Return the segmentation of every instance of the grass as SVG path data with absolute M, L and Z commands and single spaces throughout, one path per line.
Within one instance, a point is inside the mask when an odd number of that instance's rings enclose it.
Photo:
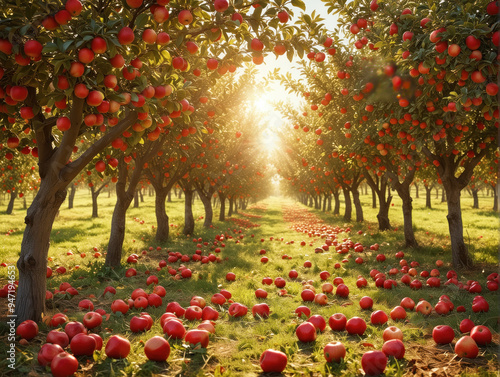
M 66 280 L 79 289 L 79 295 L 70 299 L 57 297 L 47 311 L 47 316 L 64 310 L 71 320 L 81 320 L 84 313 L 78 310 L 78 301 L 91 295 L 95 306 L 110 312 L 110 304 L 116 298 L 127 299 L 135 288 L 140 287 L 151 293 L 152 287 L 146 287 L 146 269 L 157 275 L 167 292 L 161 307 L 147 309 L 156 322 L 147 333 L 133 334 L 128 329 L 129 320 L 139 310 L 131 310 L 124 317 L 113 314 L 97 331 L 105 340 L 115 333 L 128 337 L 132 344 L 132 352 L 126 360 L 109 360 L 103 352 L 96 352 L 93 359 L 80 358 L 80 376 L 138 375 L 227 376 L 258 375 L 261 371 L 258 362 L 260 354 L 267 348 L 280 349 L 288 355 L 289 361 L 285 374 L 293 376 L 341 374 L 351 376 L 360 374 L 360 362 L 363 352 L 381 348 L 383 327 L 369 325 L 362 337 L 333 332 L 328 328 L 314 342 L 305 344 L 296 340 L 295 327 L 303 321 L 294 315 L 295 308 L 304 304 L 301 300 L 302 281 L 312 280 L 317 292 L 321 291 L 320 271 L 327 270 L 332 274 L 329 281 L 341 276 L 351 292 L 346 300 L 329 294 L 327 306 L 307 303 L 313 314 L 320 314 L 327 320 L 333 313 L 342 312 L 348 317 L 360 316 L 369 322 L 371 312 L 360 310 L 358 302 L 366 294 L 374 299 L 374 310 L 382 309 L 387 313 L 406 296 L 417 300 L 424 298 L 434 305 L 442 294 L 448 294 L 455 306 L 464 305 L 467 311 L 443 316 L 433 315 L 426 317 L 410 311 L 405 322 L 388 321 L 404 331 L 407 354 L 404 361 L 389 360 L 385 376 L 402 376 L 416 366 L 424 372 L 426 367 L 435 367 L 450 374 L 483 376 L 496 375 L 498 336 L 498 293 L 486 291 L 486 275 L 498 270 L 498 215 L 491 211 L 492 197 L 479 197 L 480 209 L 472 209 L 472 200 L 466 193 L 463 197 L 464 232 L 477 268 L 460 272 L 459 281 L 478 280 L 484 288 L 482 294 L 490 303 L 489 313 L 472 313 L 471 306 L 473 295 L 450 286 L 414 291 L 400 283 L 394 290 L 377 289 L 368 274 L 373 267 L 386 272 L 392 267 L 399 267 L 395 254 L 403 244 L 402 221 L 399 198 L 394 197 L 390 214 L 393 230 L 382 232 L 377 231 L 376 210 L 371 208 L 371 195 L 361 195 L 366 222 L 345 224 L 341 216 L 333 216 L 281 198 L 271 198 L 243 212 L 254 216 L 234 215 L 261 226 L 253 228 L 240 228 L 230 221 L 214 223 L 213 229 L 202 229 L 203 208 L 200 201 L 195 201 L 196 234 L 192 237 L 182 236 L 183 214 L 183 198 L 167 204 L 171 225 L 171 241 L 160 244 L 154 241 L 154 199 L 147 196 L 139 208 L 130 208 L 127 217 L 127 233 L 122 257 L 148 250 L 135 267 L 139 273 L 133 278 L 125 278 L 126 262 L 122 268 L 113 270 L 104 268 L 102 259 L 93 258 L 93 247 L 105 252 L 114 199 L 103 192 L 99 199 L 99 218 L 91 219 L 90 195 L 83 190 L 78 190 L 73 209 L 62 208 L 53 228 L 50 253 L 52 268 L 62 264 L 70 270 L 65 275 L 55 275 L 47 281 L 51 291 Z M 227 315 L 228 304 L 218 308 L 220 315 L 208 349 L 193 350 L 179 341 L 169 341 L 173 350 L 166 364 L 147 361 L 143 351 L 144 342 L 152 336 L 163 334 L 158 321 L 169 301 L 177 301 L 186 308 L 192 296 L 201 295 L 209 304 L 211 296 L 222 288 L 230 290 L 232 299 L 249 307 L 249 314 L 242 318 L 232 318 Z M 414 221 L 417 240 L 422 247 L 417 250 L 404 250 L 406 260 L 420 262 L 419 271 L 433 269 L 437 258 L 446 262 L 440 270 L 443 275 L 449 268 L 451 258 L 446 219 L 446 205 L 433 196 L 433 210 L 424 209 L 424 197 L 414 200 Z M 368 251 L 362 254 L 365 263 L 358 265 L 351 260 L 339 269 L 332 268 L 345 257 L 332 251 L 315 254 L 314 248 L 323 244 L 323 239 L 290 229 L 292 223 L 284 221 L 284 214 L 296 220 L 303 210 L 310 210 L 317 222 L 352 230 L 337 234 L 338 239 L 350 238 L 367 246 L 377 242 L 388 259 L 383 263 L 375 262 L 375 253 Z M 477 324 L 487 325 L 494 333 L 494 345 L 481 348 L 481 355 L 477 360 L 455 359 L 452 346 L 437 347 L 430 336 L 433 326 L 446 323 L 456 329 L 456 340 L 460 336 L 458 325 L 463 318 L 470 318 Z M 174 280 L 165 269 L 155 271 L 159 261 L 168 257 L 168 251 L 191 255 L 196 251 L 199 237 L 209 245 L 201 247 L 205 256 L 212 251 L 216 234 L 225 234 L 220 263 L 186 263 L 194 271 L 191 279 Z M 0 234 L 10 233 L 1 238 L 0 259 L 10 264 L 16 262 L 23 231 L 23 208 L 17 202 L 13 216 L 0 213 Z M 22 374 L 51 375 L 36 364 L 36 355 L 50 328 L 40 323 L 40 334 L 26 346 L 17 346 L 18 371 L 8 372 L 5 361 L 0 361 L 2 373 L 13 376 Z M 323 345 L 334 340 L 342 341 L 347 347 L 347 356 L 342 364 L 325 364 L 323 354 Z M 265 288 L 269 294 L 266 300 L 273 312 L 268 319 L 254 319 L 251 315 L 252 306 L 261 301 L 253 295 L 256 288 Z M 285 277 L 287 294 L 281 297 L 276 286 L 262 286 L 263 276 Z M 3 323 L 0 327 L 0 352 L 4 353 L 7 327 Z M 363 275 L 369 282 L 367 288 L 357 289 L 355 282 L 358 275 Z M 117 287 L 117 297 L 101 296 L 108 284 Z M 265 249 L 270 262 L 261 265 L 260 249 Z M 226 282 L 225 276 L 230 270 L 236 274 L 236 282 Z M 288 278 L 291 268 L 300 272 L 297 281 Z M 302 267 L 306 258 L 312 262 L 312 268 Z M 187 328 L 195 328 L 197 324 L 184 320 Z M 428 362 L 424 359 L 423 352 L 429 352 Z M 0 304 L 3 313 L 6 305 L 3 299 Z M 301 240 L 308 242 L 306 246 L 300 247 Z M 438 360 L 431 364 L 434 353 Z M 65 255 L 70 249 L 75 255 Z M 5 282 L 6 272 L 0 280 Z

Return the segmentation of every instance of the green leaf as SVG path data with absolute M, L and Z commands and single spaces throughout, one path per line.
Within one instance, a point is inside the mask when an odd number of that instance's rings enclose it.
M 53 52 L 58 50 L 58 46 L 54 43 L 50 42 L 44 45 L 42 52 L 43 53 Z
M 63 43 L 61 52 L 66 52 L 73 42 L 72 40 L 68 41 L 67 41 Z
M 292 0 L 291 2 L 293 6 L 297 7 L 303 10 L 304 11 L 306 11 L 306 7 L 303 1 L 301 0 Z
M 145 13 L 141 13 L 137 18 L 135 24 L 137 28 L 143 28 L 149 20 L 149 14 Z

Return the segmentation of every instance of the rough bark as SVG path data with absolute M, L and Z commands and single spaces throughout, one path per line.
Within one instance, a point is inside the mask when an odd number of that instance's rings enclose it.
M 455 185 L 443 181 L 447 195 L 447 202 L 448 212 L 447 217 L 449 228 L 451 244 L 452 244 L 452 265 L 456 268 L 461 268 L 471 266 L 472 262 L 463 238 L 463 226 L 461 208 L 460 197 L 461 189 Z
M 155 189 L 156 196 L 155 197 L 155 211 L 157 223 L 155 239 L 160 242 L 164 242 L 168 240 L 169 236 L 169 217 L 167 214 L 165 201 L 166 203 L 167 190 L 163 189 L 157 190 Z
M 39 191 L 29 208 L 25 220 L 26 225 L 21 246 L 21 253 L 17 263 L 19 275 L 19 285 L 16 300 L 16 322 L 20 323 L 27 319 L 39 321 L 45 309 L 46 277 L 48 251 L 50 244 L 50 235 L 55 217 L 66 196 L 66 185 L 59 182 L 57 178 L 51 175 L 51 177 L 42 181 Z
M 141 188 L 140 190 L 139 188 L 138 192 L 140 200 L 140 203 L 144 203 L 144 196 Z
M 379 226 L 379 230 L 383 231 L 391 229 L 389 215 L 390 204 L 392 200 L 392 197 L 388 189 L 387 182 L 387 178 L 383 175 L 379 177 L 378 175 L 372 176 L 372 174 L 366 174 L 366 178 L 367 182 L 370 186 L 376 193 L 378 198 L 379 204 L 379 210 L 377 216 Z M 385 197 L 387 192 L 387 198 Z
M 74 206 L 74 199 L 76 192 L 76 187 L 73 183 L 72 185 L 71 183 L 70 190 L 68 198 L 68 209 L 72 209 Z
M 377 195 L 375 191 L 376 190 L 371 189 L 372 197 L 372 208 L 375 209 L 377 208 Z
M 224 193 L 219 192 L 220 210 L 219 217 L 219 221 L 225 221 L 225 205 L 226 197 Z
M 332 196 L 330 195 L 329 194 L 328 199 L 327 207 L 326 211 L 329 212 L 332 210 Z
M 203 227 L 207 228 L 211 227 L 213 223 L 213 212 L 211 198 L 211 194 L 210 196 L 206 196 L 202 193 L 199 192 L 200 199 L 202 202 L 204 206 L 205 214 Z M 212 194 L 213 196 L 213 191 Z
M 134 201 L 133 204 L 133 208 L 139 208 L 139 190 L 136 190 L 134 194 L 133 201 Z
M 446 189 L 443 189 L 442 192 L 441 198 L 441 202 L 443 203 L 447 201 L 446 196 Z
M 14 204 L 16 197 L 17 196 L 15 191 L 11 191 L 10 194 L 10 196 L 6 212 L 8 214 L 12 214 L 14 206 Z
M 97 201 L 98 197 L 104 188 L 108 183 L 108 181 L 103 182 L 97 189 L 94 184 L 91 188 L 92 206 L 92 218 L 97 218 L 98 216 L 98 203 Z
M 359 222 L 363 222 L 364 220 L 362 205 L 361 205 L 359 192 L 358 189 L 353 189 L 355 190 L 352 190 L 353 201 L 355 206 L 356 217 L 356 221 Z
M 168 193 L 167 198 L 167 202 L 170 202 L 168 203 L 172 202 L 172 200 L 171 189 Z
M 351 221 L 352 213 L 352 204 L 349 190 L 343 189 L 344 199 L 345 203 L 344 220 L 347 222 Z
M 333 191 L 334 205 L 333 215 L 339 215 L 340 213 L 340 190 L 336 189 L 338 190 Z
M 479 201 L 478 194 L 479 190 L 476 188 L 472 188 L 471 191 L 473 199 L 473 207 L 471 208 L 478 209 L 479 207 Z
M 389 171 L 387 173 L 392 179 L 393 185 L 402 201 L 402 205 L 404 224 L 405 248 L 418 248 L 418 243 L 414 235 L 412 217 L 412 202 L 413 200 L 411 196 L 411 184 L 415 175 L 416 170 L 414 169 L 407 173 L 403 181 L 400 181 L 397 172 Z
M 234 200 L 232 196 L 229 199 L 229 205 L 228 212 L 227 216 L 230 217 L 233 215 L 233 210 Z
M 425 207 L 431 209 L 432 209 L 431 200 L 431 195 L 432 187 L 429 187 L 424 185 L 424 186 L 426 193 L 426 203 Z

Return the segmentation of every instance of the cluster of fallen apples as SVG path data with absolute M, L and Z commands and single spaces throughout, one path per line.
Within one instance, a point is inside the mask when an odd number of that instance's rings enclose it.
M 103 339 L 92 331 L 99 328 L 106 313 L 103 309 L 95 310 L 91 299 L 80 300 L 79 309 L 88 311 L 84 316 L 82 322 L 72 321 L 63 313 L 54 314 L 47 322 L 48 326 L 56 328 L 48 333 L 45 343 L 38 352 L 38 361 L 41 366 L 49 366 L 53 375 L 57 377 L 70 376 L 76 372 L 79 364 L 75 356 L 92 356 L 95 350 L 102 350 Z M 193 347 L 208 347 L 211 334 L 215 333 L 216 321 L 219 317 L 219 311 L 207 304 L 203 297 L 193 296 L 187 309 L 176 302 L 169 302 L 164 313 L 159 320 L 164 333 L 170 339 L 180 339 Z M 405 356 L 405 346 L 403 342 L 403 333 L 397 326 L 388 326 L 383 333 L 384 342 L 381 351 L 368 351 L 362 356 L 361 365 L 367 376 L 384 373 L 389 355 L 399 360 Z M 152 275 L 147 277 L 146 284 L 155 286 L 150 294 L 140 288 L 135 289 L 128 300 L 116 299 L 111 303 L 111 312 L 126 315 L 130 309 L 145 310 L 150 306 L 160 307 L 166 294 L 165 288 L 158 284 L 158 278 Z M 471 333 L 463 336 L 455 343 L 455 352 L 460 357 L 476 358 L 480 346 L 491 343 L 492 335 L 488 327 L 474 324 L 470 319 L 464 319 L 460 324 L 460 333 Z M 333 284 L 327 281 L 331 277 L 329 272 L 323 270 L 318 276 L 324 282 L 321 287 L 323 293 L 316 293 L 312 280 L 302 282 L 301 298 L 305 302 L 313 302 L 325 306 L 328 294 L 336 287 L 335 295 L 343 299 L 349 297 L 349 290 L 340 277 L 333 278 Z M 408 311 L 413 310 L 427 316 L 432 312 L 432 307 L 425 299 L 416 304 L 411 298 L 405 297 L 388 315 L 382 310 L 372 311 L 369 323 L 374 326 L 386 325 L 389 316 L 395 321 L 405 319 Z M 322 315 L 312 315 L 309 307 L 302 305 L 295 310 L 297 317 L 305 319 L 295 330 L 298 340 L 305 343 L 315 341 L 318 332 L 324 332 L 328 321 Z M 343 313 L 334 313 L 328 320 L 331 331 L 344 331 L 351 335 L 363 335 L 368 327 L 366 321 L 359 317 L 346 318 Z M 149 360 L 166 361 L 170 354 L 170 343 L 162 336 L 153 336 L 144 343 L 144 353 Z M 230 317 L 242 317 L 248 314 L 248 307 L 232 300 L 231 292 L 223 289 L 211 297 L 211 303 L 220 307 L 228 305 L 227 312 Z M 287 355 L 280 351 L 268 349 L 260 356 L 260 364 L 263 372 L 282 372 L 287 366 Z M 129 340 L 118 335 L 113 335 L 107 341 L 104 352 L 110 358 L 118 359 L 127 357 L 131 348 Z M 130 331 L 136 333 L 150 330 L 155 321 L 146 311 L 130 318 Z M 345 345 L 336 341 L 324 345 L 324 354 L 326 362 L 340 362 L 346 355 Z M 449 325 L 439 325 L 432 330 L 432 337 L 437 344 L 449 344 L 455 339 L 455 331 Z M 29 320 L 17 326 L 17 335 L 28 341 L 38 335 L 38 324 Z M 434 308 L 436 313 L 444 315 L 455 308 L 448 295 L 442 295 Z M 270 315 L 270 307 L 265 302 L 253 305 L 251 312 L 254 317 L 264 319 Z M 274 285 L 283 291 L 287 281 L 281 277 L 263 277 L 262 285 Z M 364 295 L 359 301 L 361 310 L 372 310 L 373 298 Z M 259 288 L 254 292 L 257 299 L 266 299 L 268 292 L 263 288 Z M 201 321 L 196 328 L 187 331 L 185 322 Z M 490 274 L 487 280 L 498 285 L 499 274 Z M 232 271 L 226 274 L 226 281 L 234 281 L 237 277 Z M 116 288 L 105 287 L 104 294 L 116 294 Z M 293 270 L 288 274 L 291 282 L 298 277 L 297 271 Z M 62 283 L 59 291 L 70 289 L 69 283 Z M 364 287 L 367 282 L 360 284 L 361 276 L 357 282 L 358 287 Z M 476 295 L 475 301 L 487 301 Z M 441 312 L 441 306 L 446 306 L 447 312 Z M 72 354 L 64 350 L 68 345 Z M 489 310 L 483 306 L 483 311 Z
M 441 281 L 439 268 L 443 266 L 443 262 L 438 260 L 435 269 L 418 271 L 419 265 L 416 261 L 406 262 L 403 251 L 394 254 L 401 268 L 390 268 L 383 266 L 387 259 L 385 254 L 378 254 L 379 244 L 367 246 L 354 242 L 349 238 L 337 239 L 338 234 L 350 230 L 318 224 L 314 225 L 301 225 L 297 230 L 324 241 L 323 245 L 314 249 L 315 253 L 327 252 L 333 249 L 339 254 L 347 254 L 342 263 L 349 263 L 357 253 L 355 262 L 360 264 L 372 256 L 363 252 L 370 251 L 375 256 L 373 262 L 379 263 L 387 273 L 374 269 L 370 271 L 371 284 L 382 289 L 397 289 L 399 283 L 416 290 L 426 287 L 433 288 L 452 284 L 475 295 L 472 304 L 472 312 L 486 312 L 490 309 L 487 300 L 478 295 L 484 289 L 479 281 L 460 282 L 455 271 L 447 271 L 445 283 Z M 208 305 L 203 297 L 193 296 L 186 309 L 177 302 L 169 302 L 159 321 L 165 337 L 154 335 L 144 343 L 144 353 L 150 361 L 166 361 L 170 354 L 169 340 L 180 340 L 194 348 L 206 348 L 215 329 L 220 312 L 217 308 L 226 312 L 233 318 L 246 316 L 249 311 L 248 307 L 232 300 L 232 295 L 228 290 L 222 289 L 211 297 L 212 306 Z M 91 299 L 80 300 L 79 309 L 86 311 L 82 322 L 70 321 L 64 313 L 54 314 L 46 323 L 55 329 L 50 331 L 38 354 L 38 361 L 41 366 L 48 366 L 55 377 L 71 376 L 77 371 L 79 363 L 75 356 L 92 356 L 94 351 L 103 349 L 103 339 L 95 332 L 100 328 L 104 317 L 109 316 L 104 309 L 95 309 Z M 382 310 L 376 310 L 371 313 L 369 325 L 363 318 L 356 316 L 348 319 L 343 313 L 335 313 L 327 319 L 320 315 L 311 313 L 311 309 L 305 305 L 297 306 L 295 316 L 302 321 L 294 330 L 298 341 L 306 343 L 315 341 L 317 334 L 325 331 L 328 324 L 332 331 L 363 336 L 368 326 L 386 326 L 389 316 L 393 321 L 404 320 L 411 310 L 426 316 L 434 312 L 440 315 L 467 311 L 464 306 L 455 307 L 449 296 L 443 294 L 434 306 L 422 299 L 417 304 L 409 297 L 405 297 L 388 314 Z M 159 283 L 158 277 L 147 272 L 146 284 L 154 286 L 150 294 L 141 288 L 136 288 L 128 299 L 115 299 L 110 306 L 111 312 L 125 315 L 131 310 L 142 311 L 130 319 L 129 328 L 132 333 L 147 332 L 153 327 L 154 320 L 146 311 L 148 307 L 161 307 L 167 292 Z M 191 261 L 205 263 L 221 261 L 216 255 L 224 245 L 225 240 L 234 238 L 235 244 L 244 238 L 242 230 L 233 230 L 237 235 L 233 237 L 227 233 L 218 235 L 211 244 L 200 239 L 192 239 L 198 245 L 195 254 L 191 256 L 170 251 L 167 261 L 162 260 L 156 270 L 167 268 L 172 277 L 191 277 L 183 274 L 188 269 L 181 265 L 177 270 L 167 264 Z M 404 359 L 405 349 L 402 330 L 395 326 L 388 326 L 383 332 L 383 344 L 381 350 L 368 351 L 362 355 L 361 365 L 366 375 L 377 375 L 384 372 L 389 357 Z M 329 271 L 321 271 L 318 276 L 321 283 L 321 292 L 316 292 L 314 280 L 303 281 L 301 295 L 303 303 L 327 304 L 329 295 L 335 295 L 339 300 L 348 298 L 350 290 L 341 277 L 332 278 Z M 474 324 L 471 319 L 465 319 L 460 323 L 459 330 L 462 335 L 453 348 L 459 357 L 476 358 L 480 347 L 492 343 L 492 333 L 488 327 Z M 295 282 L 300 277 L 297 270 L 289 270 L 288 279 L 280 276 L 273 278 L 267 276 L 262 279 L 262 287 L 255 290 L 256 299 L 263 300 L 268 297 L 266 286 L 276 286 L 279 296 L 285 296 L 287 282 Z M 260 365 L 264 372 L 282 372 L 286 367 L 288 360 L 286 354 L 278 350 L 268 349 L 261 354 Z M 107 357 L 115 359 L 126 358 L 132 349 L 129 340 L 114 334 L 107 341 L 104 350 Z M 346 357 L 346 347 L 341 341 L 335 341 L 324 345 L 324 356 L 327 363 L 340 362 Z M 436 344 L 451 344 L 455 338 L 455 330 L 447 325 L 437 325 L 431 333 Z M 38 325 L 32 321 L 26 321 L 17 326 L 17 334 L 27 342 L 38 335 Z M 252 307 L 251 314 L 256 318 L 265 320 L 272 310 L 266 302 L 259 302 Z M 486 287 L 489 291 L 498 291 L 499 275 L 495 273 L 487 276 Z M 360 310 L 372 310 L 374 301 L 370 296 L 364 296 L 359 301 Z M 62 283 L 55 292 L 78 293 L 69 283 Z M 370 283 L 364 276 L 357 276 L 356 287 L 361 289 Z M 126 261 L 131 264 L 137 263 L 141 255 L 132 254 Z M 262 248 L 258 253 L 262 263 L 267 263 L 266 250 Z M 103 295 L 116 295 L 116 289 L 111 286 L 105 288 Z M 230 272 L 225 276 L 228 283 L 236 280 L 236 273 Z M 202 255 L 203 246 L 209 247 L 214 253 Z M 304 268 L 312 267 L 311 261 L 304 261 Z M 335 263 L 334 270 L 341 268 L 341 263 Z M 300 246 L 306 246 L 306 241 L 301 241 Z M 292 259 L 285 254 L 282 259 Z

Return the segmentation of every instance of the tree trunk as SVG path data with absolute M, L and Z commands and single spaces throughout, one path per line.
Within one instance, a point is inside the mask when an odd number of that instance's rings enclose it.
M 157 225 L 155 239 L 160 242 L 164 242 L 168 240 L 169 236 L 169 218 L 166 212 L 166 207 L 165 203 L 167 194 L 166 190 L 160 190 L 156 190 L 155 203 L 155 210 Z
M 327 212 L 330 212 L 332 209 L 332 197 L 330 194 L 328 197 L 327 210 Z
M 213 220 L 213 212 L 211 198 L 211 194 L 210 196 L 206 196 L 199 192 L 200 199 L 202 202 L 204 206 L 205 213 L 203 226 L 206 228 L 210 228 L 212 226 Z
M 377 195 L 374 189 L 371 190 L 372 194 L 372 208 L 375 209 L 377 208 Z
M 441 198 L 441 201 L 442 203 L 447 201 L 446 196 L 446 191 L 443 187 Z
M 440 198 L 439 197 L 439 188 L 436 188 L 436 199 Z
M 133 204 L 133 208 L 139 208 L 139 194 L 137 189 L 134 194 L 133 200 L 134 202 Z
M 172 200 L 171 189 L 168 193 L 167 198 L 167 202 L 170 202 L 168 203 L 172 202 Z
M 360 196 L 357 188 L 356 188 L 352 190 L 353 201 L 355 206 L 356 217 L 356 221 L 358 222 L 362 222 L 364 221 L 363 212 L 362 206 L 360 200 Z
M 25 210 L 27 209 L 27 205 L 26 196 L 24 196 L 23 199 L 23 209 Z
M 76 186 L 73 184 L 71 184 L 70 192 L 68 198 L 68 209 L 72 209 L 74 206 L 74 199 L 76 192 Z
M 224 194 L 219 193 L 220 209 L 219 217 L 219 221 L 225 221 L 225 204 L 226 198 Z
M 235 199 L 234 202 L 234 207 L 233 212 L 237 214 L 238 212 L 238 206 L 239 200 Z
M 10 193 L 10 197 L 7 208 L 6 213 L 10 215 L 13 211 L 15 199 L 16 199 L 16 193 L 15 191 L 11 191 Z
M 140 199 L 140 202 L 143 203 L 144 203 L 144 198 L 143 194 L 142 189 L 139 189 L 138 191 Z
M 183 191 L 181 190 L 179 190 L 178 194 L 178 198 L 181 199 L 182 197 L 182 195 Z
M 464 241 L 463 234 L 463 228 L 460 197 L 460 188 L 455 183 L 454 176 L 452 179 L 443 179 L 443 184 L 446 191 L 447 203 L 448 211 L 447 218 L 449 226 L 452 254 L 452 264 L 454 268 L 463 268 L 472 266 L 472 259 L 471 259 Z
M 404 229 L 405 243 L 405 247 L 410 248 L 418 248 L 418 242 L 416 241 L 413 229 L 412 216 L 412 198 L 410 192 L 410 186 L 406 184 L 402 183 L 403 184 L 398 184 L 396 189 L 399 195 L 402 200 L 402 205 L 404 220 Z
M 479 208 L 479 204 L 478 191 L 480 191 L 476 188 L 475 188 L 471 190 L 473 199 L 473 207 L 471 208 L 477 209 Z
M 232 216 L 233 212 L 233 208 L 234 200 L 232 196 L 231 196 L 229 200 L 229 205 L 228 212 L 227 216 L 230 217 Z
M 183 233 L 186 235 L 192 235 L 194 232 L 195 223 L 192 209 L 193 197 L 193 190 L 189 188 L 188 188 L 184 191 L 185 201 L 185 219 Z
M 431 202 L 431 195 L 432 187 L 429 187 L 424 185 L 424 187 L 426 191 L 426 203 L 425 207 L 431 209 L 432 209 Z
M 116 266 L 120 265 L 123 244 L 125 235 L 126 225 L 126 212 L 132 201 L 133 196 L 118 192 L 117 189 L 117 199 L 112 217 L 111 228 L 105 264 L 109 266 Z
M 315 209 L 319 209 L 320 205 L 318 202 L 318 197 L 316 194 L 313 199 L 314 199 L 314 207 Z
M 322 212 L 325 212 L 326 211 L 327 201 L 327 197 L 325 193 L 323 199 Z
M 97 218 L 98 216 L 98 206 L 97 199 L 99 195 L 100 191 L 95 190 L 94 186 L 91 187 L 92 205 L 92 218 Z
M 389 190 L 387 184 L 387 179 L 384 175 L 380 177 L 376 176 L 374 177 L 370 174 L 366 174 L 366 178 L 367 182 L 373 190 L 377 195 L 379 203 L 379 211 L 377 215 L 379 226 L 379 230 L 383 231 L 391 229 L 390 221 L 388 215 L 392 198 Z M 387 199 L 386 196 L 386 192 L 387 194 Z
M 309 207 L 313 207 L 313 200 L 312 196 L 309 195 L 309 200 L 308 205 Z
M 19 273 L 19 285 L 16 300 L 16 320 L 18 324 L 28 319 L 38 321 L 45 310 L 46 278 L 48 252 L 50 243 L 50 235 L 55 217 L 66 196 L 66 184 L 53 177 L 46 177 L 42 182 L 38 193 L 29 208 L 25 219 L 26 227 L 24 231 L 20 256 L 17 262 L 17 266 Z
M 418 200 L 419 196 L 419 185 L 415 183 L 415 190 L 416 188 L 415 198 L 417 198 Z
M 351 221 L 352 211 L 352 206 L 351 199 L 349 191 L 343 188 L 343 190 L 345 205 L 344 219 L 346 222 L 350 222 Z
M 340 192 L 341 191 L 337 190 L 333 192 L 334 202 L 334 207 L 333 214 L 335 215 L 339 215 L 340 213 Z

